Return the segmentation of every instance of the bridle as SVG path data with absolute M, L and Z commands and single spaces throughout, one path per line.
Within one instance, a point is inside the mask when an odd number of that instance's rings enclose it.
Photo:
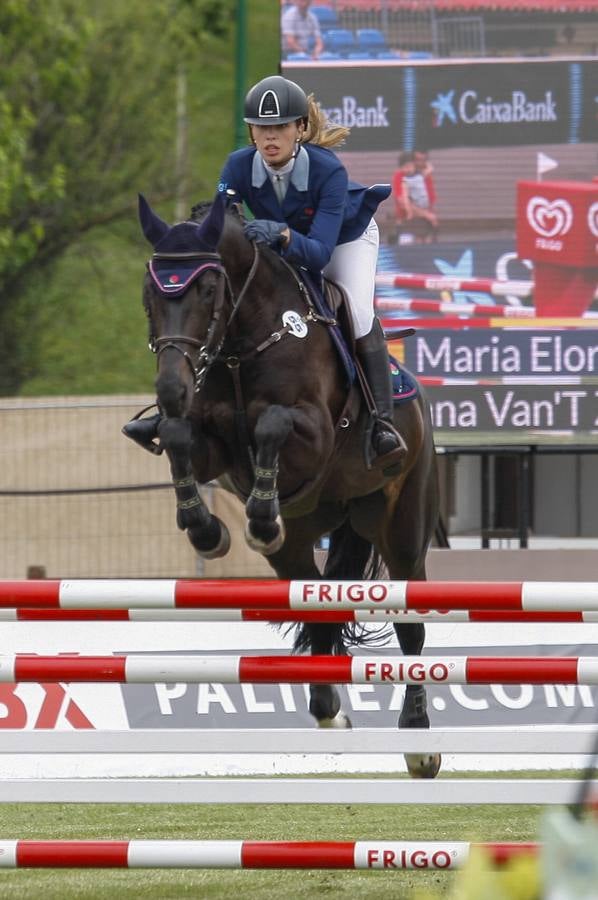
M 173 349 L 181 354 L 190 368 L 193 377 L 194 393 L 199 393 L 204 385 L 209 370 L 219 358 L 228 329 L 255 274 L 259 260 L 257 246 L 254 244 L 254 257 L 248 274 L 239 295 L 235 298 L 228 274 L 223 266 L 220 254 L 204 252 L 200 254 L 188 253 L 153 253 L 152 260 L 168 259 L 173 260 L 196 259 L 199 264 L 194 280 L 200 277 L 207 270 L 216 271 L 224 280 L 225 290 L 217 293 L 207 331 L 206 337 L 204 341 L 185 335 L 165 335 L 157 338 L 153 335 L 150 322 L 149 349 L 159 358 L 166 349 Z M 226 297 L 230 298 L 232 306 L 231 312 L 221 334 L 218 336 L 218 328 L 225 306 Z M 193 354 L 184 349 L 181 344 L 196 348 L 197 352 Z

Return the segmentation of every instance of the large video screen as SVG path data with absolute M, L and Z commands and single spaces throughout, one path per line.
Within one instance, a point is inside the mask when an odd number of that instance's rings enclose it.
M 598 150 L 598 57 L 450 59 L 359 58 L 323 53 L 324 58 L 285 58 L 282 73 L 313 93 L 332 122 L 351 127 L 351 134 L 338 153 L 353 179 L 365 184 L 392 183 L 393 193 L 376 214 L 381 236 L 376 309 L 390 338 L 390 351 L 418 377 L 430 398 L 437 441 L 440 445 L 598 444 Z M 415 170 L 426 182 L 429 218 L 405 215 L 405 182 Z M 413 326 L 415 335 L 393 342 L 393 331 Z

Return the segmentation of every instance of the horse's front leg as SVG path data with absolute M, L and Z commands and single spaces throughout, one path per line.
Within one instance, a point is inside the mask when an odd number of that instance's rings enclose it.
M 284 526 L 280 514 L 278 495 L 278 462 L 280 450 L 293 428 L 293 416 L 291 410 L 284 406 L 273 405 L 266 408 L 258 418 L 254 433 L 256 448 L 256 459 L 253 488 L 246 505 L 247 521 L 245 535 L 248 545 L 259 553 L 269 556 L 277 552 L 281 547 L 285 538 Z
M 230 534 L 223 522 L 211 513 L 201 498 L 192 470 L 191 459 L 192 435 L 192 425 L 188 419 L 179 417 L 163 417 L 158 428 L 160 441 L 168 456 L 177 504 L 177 525 L 179 529 L 185 530 L 192 545 L 203 558 L 210 559 L 224 556 L 230 548 Z

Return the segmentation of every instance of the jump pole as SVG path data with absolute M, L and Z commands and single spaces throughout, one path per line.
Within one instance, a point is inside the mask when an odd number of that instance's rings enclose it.
M 236 804 L 315 805 L 338 804 L 340 796 L 344 805 L 391 805 L 395 804 L 422 805 L 562 805 L 574 803 L 579 793 L 580 781 L 572 779 L 417 779 L 285 778 L 80 778 L 19 778 L 3 778 L 0 803 L 109 803 L 126 804 L 137 803 L 186 805 L 191 804 L 211 805 Z
M 481 315 L 486 317 L 490 314 L 495 317 L 522 318 L 532 318 L 536 316 L 535 308 L 519 306 L 492 306 L 477 304 L 460 303 L 413 298 L 406 299 L 400 298 L 396 299 L 376 298 L 375 302 L 376 310 L 382 313 L 397 311 L 405 311 L 473 316 Z
M 182 682 L 186 683 L 391 684 L 598 684 L 598 657 L 533 657 L 345 656 L 201 656 L 153 654 L 143 655 L 84 656 L 70 657 L 26 654 L 0 655 L 0 682 L 16 683 L 31 682 L 39 683 L 72 682 L 153 683 Z
M 409 842 L 336 841 L 323 842 L 247 841 L 230 840 L 212 841 L 183 840 L 63 841 L 1 840 L 0 845 L 0 868 L 180 868 L 213 869 L 382 869 L 389 871 L 412 869 L 427 869 L 440 870 L 461 868 L 467 861 L 472 850 L 476 849 L 485 853 L 493 864 L 501 866 L 517 856 L 537 854 L 539 844 L 533 843 L 429 842 L 425 841 Z
M 81 580 L 50 580 L 0 581 L 0 608 L 91 609 L 169 608 L 270 609 L 301 611 L 385 609 L 415 611 L 425 609 L 445 610 L 560 611 L 598 611 L 598 582 L 549 582 L 533 581 L 511 582 L 336 581 L 234 580 Z
M 534 284 L 532 281 L 500 280 L 485 278 L 478 278 L 462 279 L 451 276 L 431 275 L 416 273 L 377 273 L 376 278 L 376 286 L 419 289 L 431 291 L 473 291 L 487 293 L 499 297 L 503 296 L 532 297 Z
M 342 610 L 338 611 L 320 610 L 304 611 L 300 610 L 234 609 L 191 609 L 165 608 L 145 609 L 141 608 L 119 609 L 58 609 L 0 608 L 0 621 L 12 622 L 23 621 L 32 622 L 101 621 L 152 622 L 184 623 L 189 622 L 308 622 L 333 623 L 355 622 L 379 624 L 431 622 L 457 623 L 598 623 L 598 612 L 528 612 L 489 610 L 450 610 L 446 611 L 430 610 Z
M 5 754 L 148 754 L 159 753 L 238 755 L 241 746 L 244 754 L 391 754 L 396 753 L 489 754 L 590 755 L 597 733 L 593 726 L 568 726 L 557 727 L 534 726 L 502 727 L 467 727 L 422 729 L 406 728 L 337 729 L 314 728 L 264 729 L 159 729 L 103 730 L 3 729 L 0 744 L 0 757 Z

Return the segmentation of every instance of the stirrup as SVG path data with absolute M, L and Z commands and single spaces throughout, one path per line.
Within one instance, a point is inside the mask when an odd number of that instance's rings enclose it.
M 398 474 L 407 453 L 407 446 L 403 438 L 391 423 L 385 419 L 378 419 L 375 424 L 372 437 L 372 441 L 375 455 L 372 460 L 372 466 L 377 469 L 381 469 L 385 475 L 393 475 Z

